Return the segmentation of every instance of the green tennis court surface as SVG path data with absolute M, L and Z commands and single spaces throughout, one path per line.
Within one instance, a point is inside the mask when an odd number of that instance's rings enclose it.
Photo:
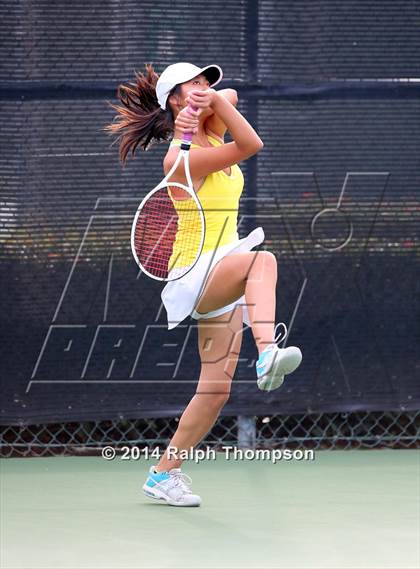
M 1 488 L 2 516 L 1 531 L 2 569 L 117 568 L 260 568 L 406 569 L 419 567 L 420 531 L 419 495 L 420 479 L 420 454 L 413 450 L 354 451 L 318 451 L 313 462 L 294 461 L 272 464 L 268 461 L 226 461 L 222 453 L 215 460 L 196 464 L 188 461 L 182 469 L 193 477 L 193 491 L 203 496 L 202 508 L 174 508 L 147 499 L 140 490 L 152 461 L 106 461 L 98 457 L 70 457 L 3 460 L 1 464 Z

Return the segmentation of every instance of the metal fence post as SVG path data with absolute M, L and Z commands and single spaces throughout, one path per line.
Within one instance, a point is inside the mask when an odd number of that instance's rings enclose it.
M 237 424 L 238 432 L 237 430 L 238 444 L 238 448 L 249 448 L 254 449 L 256 441 L 256 426 L 255 417 L 253 416 L 238 415 L 237 420 Z

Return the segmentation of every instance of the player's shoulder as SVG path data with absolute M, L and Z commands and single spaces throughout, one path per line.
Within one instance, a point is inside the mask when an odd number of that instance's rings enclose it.
M 167 173 L 174 163 L 179 152 L 180 148 L 180 144 L 177 144 L 177 141 L 172 141 L 169 147 L 163 160 L 163 168 L 165 172 L 166 173 Z

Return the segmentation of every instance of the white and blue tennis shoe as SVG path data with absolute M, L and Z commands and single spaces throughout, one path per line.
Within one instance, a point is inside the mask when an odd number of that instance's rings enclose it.
M 183 506 L 185 507 L 200 506 L 201 502 L 201 497 L 192 493 L 190 488 L 192 480 L 187 474 L 181 472 L 181 468 L 172 468 L 170 471 L 156 472 L 152 466 L 149 471 L 149 475 L 143 487 L 143 491 L 145 495 L 151 498 L 164 501 L 168 504 L 174 506 Z
M 275 336 L 275 342 L 268 345 L 261 353 L 256 363 L 257 383 L 259 389 L 266 391 L 270 391 L 280 387 L 283 383 L 285 375 L 293 372 L 300 364 L 302 360 L 302 355 L 301 351 L 298 347 L 292 346 L 285 348 L 281 348 L 275 343 L 279 340 L 279 336 Z M 285 329 L 285 337 L 287 334 L 287 326 L 283 323 L 278 323 L 275 328 L 275 335 L 278 326 L 283 325 Z

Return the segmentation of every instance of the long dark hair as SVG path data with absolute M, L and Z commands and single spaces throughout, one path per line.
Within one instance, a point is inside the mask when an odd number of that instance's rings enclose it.
M 124 168 L 129 151 L 133 157 L 138 146 L 147 151 L 152 144 L 172 139 L 174 130 L 174 119 L 171 109 L 163 110 L 158 103 L 155 87 L 159 76 L 155 71 L 152 64 L 145 64 L 145 73 L 135 72 L 136 82 L 130 82 L 126 85 L 122 84 L 118 86 L 117 95 L 123 106 L 111 104 L 110 100 L 106 102 L 118 112 L 111 123 L 102 129 L 112 135 L 118 134 L 119 136 L 111 145 L 119 141 L 119 156 L 121 164 Z M 177 85 L 170 94 L 178 92 Z

